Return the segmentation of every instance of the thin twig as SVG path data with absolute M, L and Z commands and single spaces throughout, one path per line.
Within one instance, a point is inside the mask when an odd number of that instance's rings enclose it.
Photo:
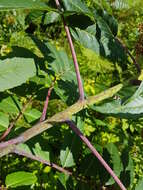
M 120 39 L 116 37 L 116 39 L 122 46 L 128 55 L 129 55 L 137 69 L 138 73 L 141 73 L 141 69 L 139 64 L 138 64 L 136 60 L 130 52 L 127 47 Z
M 15 121 L 12 121 L 10 125 L 6 131 L 4 132 L 0 138 L 0 141 L 4 140 L 6 137 L 7 135 L 8 137 L 8 133 L 9 134 L 16 123 L 23 115 L 23 114 L 31 102 L 33 98 L 33 96 L 31 96 L 27 103 L 24 105 L 22 109 L 14 120 Z
M 78 85 L 79 92 L 80 98 L 78 99 L 83 100 L 84 100 L 84 92 L 81 78 L 79 68 L 76 54 L 74 46 L 72 40 L 70 32 L 68 27 L 66 23 L 63 15 L 62 16 L 63 21 L 64 25 L 64 26 L 66 33 L 70 48 L 72 55 L 73 60 L 76 74 Z M 60 5 L 59 0 L 55 0 L 57 7 L 60 11 L 62 10 Z
M 113 178 L 119 186 L 121 190 L 126 190 L 125 186 L 124 186 L 120 180 L 114 172 L 102 157 L 97 151 L 94 147 L 90 142 L 81 132 L 71 120 L 67 120 L 65 121 L 71 128 L 81 139 L 88 147 L 91 151 L 97 158 L 104 167 Z
M 40 120 L 40 122 L 43 122 L 45 120 L 48 106 L 49 101 L 51 93 L 54 87 L 56 81 L 56 77 L 55 77 L 49 89 L 48 90 L 48 91 L 45 102 L 42 114 Z
M 31 160 L 35 160 L 47 165 L 59 171 L 68 175 L 72 175 L 72 172 L 69 171 L 61 167 L 56 164 L 49 162 L 48 161 L 43 159 L 38 156 L 36 156 L 30 153 L 28 153 L 24 151 L 23 151 L 16 147 L 13 152 L 19 155 L 20 155 L 33 159 Z

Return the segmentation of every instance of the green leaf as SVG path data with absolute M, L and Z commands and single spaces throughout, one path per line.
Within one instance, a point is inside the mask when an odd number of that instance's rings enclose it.
M 56 76 L 58 76 L 58 78 L 64 81 L 76 81 L 76 77 L 73 64 L 74 65 L 72 60 L 68 58 L 67 54 L 63 51 L 59 51 L 53 46 L 48 43 L 46 43 L 47 48 L 48 46 L 49 52 L 50 50 L 49 56 L 53 59 L 50 64 L 51 68 L 50 69 L 55 72 Z
M 0 91 L 4 91 L 4 90 L 12 88 L 20 85 L 24 83 L 31 77 L 35 75 L 36 75 L 36 67 L 34 61 L 34 59 L 28 58 L 22 58 L 14 57 L 16 58 L 2 60 L 0 64 Z
M 60 99 L 68 105 L 70 105 L 75 102 L 78 98 L 78 94 L 79 96 L 77 89 L 77 85 L 72 81 L 73 82 L 65 81 L 58 81 L 58 83 L 54 86 L 54 90 L 56 94 L 60 97 Z
M 28 153 L 33 154 L 33 152 L 35 156 L 39 157 L 44 160 L 49 161 L 50 161 L 50 151 L 46 151 L 42 150 L 40 143 L 32 144 L 27 145 L 27 144 L 22 143 L 18 145 L 17 145 L 20 150 Z
M 64 187 L 66 189 L 67 189 L 66 184 L 67 180 L 69 179 L 69 175 L 67 175 L 63 173 L 58 173 L 58 178 L 61 183 Z
M 15 96 L 8 96 L 8 97 L 1 100 L 0 105 L 0 110 L 6 113 L 13 114 L 17 114 L 19 113 L 21 108 L 22 108 L 22 106 L 17 97 Z
M 107 23 L 109 27 L 112 32 L 113 35 L 116 36 L 118 31 L 118 25 L 117 21 L 113 16 L 108 14 L 108 12 L 104 11 L 103 12 L 103 16 L 102 16 L 104 20 L 105 22 L 106 20 L 106 24 Z
M 100 47 L 99 43 L 96 38 L 95 33 L 96 35 L 96 26 L 95 24 L 89 27 L 85 30 L 83 30 L 79 28 L 75 27 L 77 28 L 71 29 L 72 36 L 75 37 L 73 38 L 82 44 L 83 46 L 92 50 L 99 54 L 100 54 Z
M 101 113 L 109 114 L 112 115 L 123 118 L 136 118 L 140 117 L 143 113 L 143 81 L 140 86 L 136 92 L 135 92 L 133 96 L 123 103 L 122 102 L 121 100 L 115 100 L 111 102 L 103 104 L 104 105 L 98 106 L 94 106 L 94 108 L 93 109 Z
M 40 0 L 25 0 L 27 1 L 19 0 L 0 0 L 0 10 L 4 10 L 19 9 L 37 9 L 47 10 L 51 9 L 45 4 L 47 3 L 45 3 Z
M 106 147 L 108 151 L 109 152 L 111 157 L 111 161 L 113 165 L 113 170 L 118 177 L 119 177 L 121 173 L 123 170 L 123 164 L 122 164 L 118 150 L 114 144 L 112 143 L 108 144 L 107 143 Z M 115 183 L 116 182 L 112 179 L 114 178 L 110 178 L 108 182 L 106 182 L 106 185 L 111 185 Z
M 130 180 L 130 184 L 131 186 L 134 182 L 134 176 L 135 178 L 134 173 L 134 163 L 132 158 L 129 154 L 129 152 L 127 156 L 128 158 L 128 164 L 126 168 L 125 169 L 125 173 L 128 174 L 129 174 L 129 179 L 126 180 L 126 183 L 129 183 Z M 123 159 L 125 159 L 124 157 Z
M 143 188 L 143 178 L 142 180 L 141 178 L 136 186 L 135 190 L 142 190 Z
M 73 155 L 69 147 L 66 147 L 66 148 L 60 151 L 60 157 L 61 163 L 63 167 L 70 167 L 75 165 L 75 164 L 74 160 Z
M 57 52 L 56 56 L 56 60 L 53 62 L 51 66 L 53 71 L 54 71 L 56 75 L 57 75 L 64 81 L 68 80 L 69 81 L 75 80 L 75 74 L 73 68 L 73 62 L 71 59 L 70 61 L 67 55 L 64 51 L 60 51 L 58 52 Z
M 29 109 L 31 110 L 26 110 L 24 113 L 24 115 L 29 123 L 33 122 L 40 118 L 41 114 L 42 114 L 39 110 L 35 109 Z
M 59 14 L 55 12 L 51 11 L 47 13 L 46 12 L 44 20 L 44 24 L 47 24 L 45 25 L 49 24 L 59 21 L 61 18 L 60 14 Z
M 40 10 L 34 10 L 30 11 L 30 12 L 27 16 L 25 20 L 26 20 L 26 23 L 27 21 L 29 25 L 31 22 L 34 23 L 35 23 L 35 22 L 39 24 L 40 23 L 42 22 L 42 19 L 44 15 L 44 11 Z
M 27 144 L 21 143 L 17 145 L 17 147 L 24 151 L 28 153 L 31 153 L 31 149 Z
M 72 28 L 70 29 L 73 37 L 85 47 L 92 50 L 98 54 L 111 60 L 115 62 L 116 61 L 122 62 L 120 61 L 125 60 L 126 60 L 126 55 L 124 49 L 119 42 L 115 39 L 114 35 L 116 35 L 117 31 L 117 27 L 115 22 L 112 21 L 113 19 L 111 18 L 111 24 L 110 22 L 108 23 L 100 16 L 99 15 L 95 15 L 95 22 L 87 26 L 83 27 L 79 21 L 79 24 L 76 24 L 76 27 L 71 25 Z
M 38 143 L 36 143 L 34 148 L 32 148 L 33 151 L 35 155 L 45 160 L 50 161 L 50 153 L 47 151 L 43 151 L 41 148 L 40 144 Z
M 115 30 L 114 27 L 111 31 L 111 26 L 109 26 L 107 22 L 101 17 L 97 16 L 97 23 L 100 30 L 98 34 L 97 34 L 99 42 L 100 42 L 100 46 L 101 50 L 100 53 L 101 55 L 111 59 L 113 61 L 117 61 L 121 62 L 121 60 L 126 60 L 126 55 L 124 49 L 119 42 L 115 39 L 113 34 L 112 31 L 113 29 L 114 33 L 114 34 L 118 31 L 114 31 Z
M 0 112 L 0 132 L 3 131 L 4 131 L 8 128 L 9 124 L 9 119 L 8 115 L 4 114 L 5 113 Z
M 124 170 L 122 172 L 120 176 L 120 178 L 123 183 L 126 187 L 129 187 L 133 185 L 134 183 L 135 174 L 134 167 L 134 162 L 130 154 L 128 148 L 128 144 L 127 147 L 125 147 L 122 151 L 121 157 L 123 165 Z
M 14 188 L 20 186 L 26 185 L 30 185 L 34 184 L 37 180 L 37 177 L 32 173 L 27 172 L 23 171 L 18 171 L 20 172 L 15 172 L 7 175 L 6 178 L 6 179 L 5 183 L 8 189 L 8 187 Z
M 80 151 L 79 152 L 80 148 L 80 142 L 76 135 L 75 134 L 71 134 L 67 133 L 66 132 L 64 140 L 63 145 L 60 152 L 60 160 L 63 167 L 70 167 L 75 165 L 75 160 L 76 160 L 78 156 Z
M 85 3 L 84 3 L 80 0 L 67 0 L 69 1 L 65 0 L 62 0 L 64 6 L 66 10 L 67 11 L 71 12 L 75 12 L 79 14 L 80 13 L 85 13 L 83 14 L 90 13 L 89 9 L 88 8 Z

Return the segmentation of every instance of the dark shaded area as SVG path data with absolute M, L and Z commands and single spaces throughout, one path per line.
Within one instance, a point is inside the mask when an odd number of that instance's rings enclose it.
M 84 30 L 85 29 L 89 26 L 95 23 L 87 16 L 85 15 L 80 14 L 82 15 L 72 14 L 74 15 L 67 16 L 66 19 L 67 24 L 71 27 L 77 27 Z

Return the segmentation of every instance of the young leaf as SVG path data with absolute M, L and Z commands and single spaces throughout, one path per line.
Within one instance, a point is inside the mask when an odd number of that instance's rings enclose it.
M 24 115 L 29 123 L 33 122 L 40 118 L 41 114 L 42 114 L 39 110 L 35 109 L 29 109 L 31 110 L 26 110 L 24 113 Z
M 13 188 L 20 186 L 26 185 L 30 185 L 34 184 L 37 180 L 37 177 L 32 173 L 27 172 L 23 171 L 18 171 L 20 172 L 15 172 L 7 175 L 6 178 L 6 179 L 5 183 L 8 189 L 10 187 Z
M 45 4 L 47 3 L 45 3 L 40 0 L 25 0 L 27 1 L 19 0 L 0 0 L 0 10 L 4 10 L 19 9 L 37 9 L 47 10 L 51 9 Z
M 61 163 L 63 167 L 70 167 L 75 165 L 75 164 L 74 160 L 73 155 L 69 147 L 65 147 L 67 148 L 61 150 L 60 153 L 60 157 Z
M 50 161 L 50 153 L 47 151 L 43 151 L 41 148 L 40 144 L 38 143 L 36 143 L 34 148 L 32 148 L 33 151 L 35 155 L 45 160 Z
M 24 83 L 31 77 L 35 75 L 36 75 L 36 67 L 34 61 L 34 59 L 28 58 L 22 58 L 14 57 L 16 58 L 6 59 L 1 61 L 0 66 L 0 91 L 2 91 L 21 85 L 23 83 Z

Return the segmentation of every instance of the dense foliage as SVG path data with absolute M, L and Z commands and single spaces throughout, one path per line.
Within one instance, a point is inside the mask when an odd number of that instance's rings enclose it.
M 143 184 L 143 81 L 143 21 L 142 23 L 143 14 L 142 1 L 120 0 L 105 0 L 99 1 L 83 0 L 60 0 L 62 9 L 58 9 L 54 1 L 30 0 L 0 0 L 0 112 L 0 134 L 1 138 L 0 149 L 0 189 L 34 189 L 61 190 L 65 189 L 72 190 L 118 189 L 119 188 L 113 179 L 87 147 L 73 131 L 68 126 L 65 122 L 54 122 L 52 127 L 46 128 L 40 119 L 45 105 L 45 99 L 50 97 L 47 110 L 46 118 L 50 118 L 57 113 L 65 113 L 63 111 L 71 107 L 79 98 L 79 91 L 73 62 L 63 23 L 63 17 L 68 26 L 74 42 L 75 47 L 85 93 L 85 99 L 96 95 L 97 101 L 81 109 L 77 108 L 70 114 L 71 118 L 80 130 L 90 141 L 110 166 L 123 183 L 128 190 L 143 190 Z M 19 156 L 17 151 L 8 151 L 7 154 L 3 150 L 2 143 L 20 136 L 25 131 L 32 128 L 37 122 L 41 127 L 41 132 L 33 133 L 27 141 L 16 145 L 23 156 Z M 53 165 L 47 167 L 46 162 L 58 164 L 68 172 L 63 173 L 52 169 Z M 116 88 L 112 92 L 111 87 Z M 27 156 L 32 154 L 34 157 Z M 60 119 L 65 116 L 61 115 Z

